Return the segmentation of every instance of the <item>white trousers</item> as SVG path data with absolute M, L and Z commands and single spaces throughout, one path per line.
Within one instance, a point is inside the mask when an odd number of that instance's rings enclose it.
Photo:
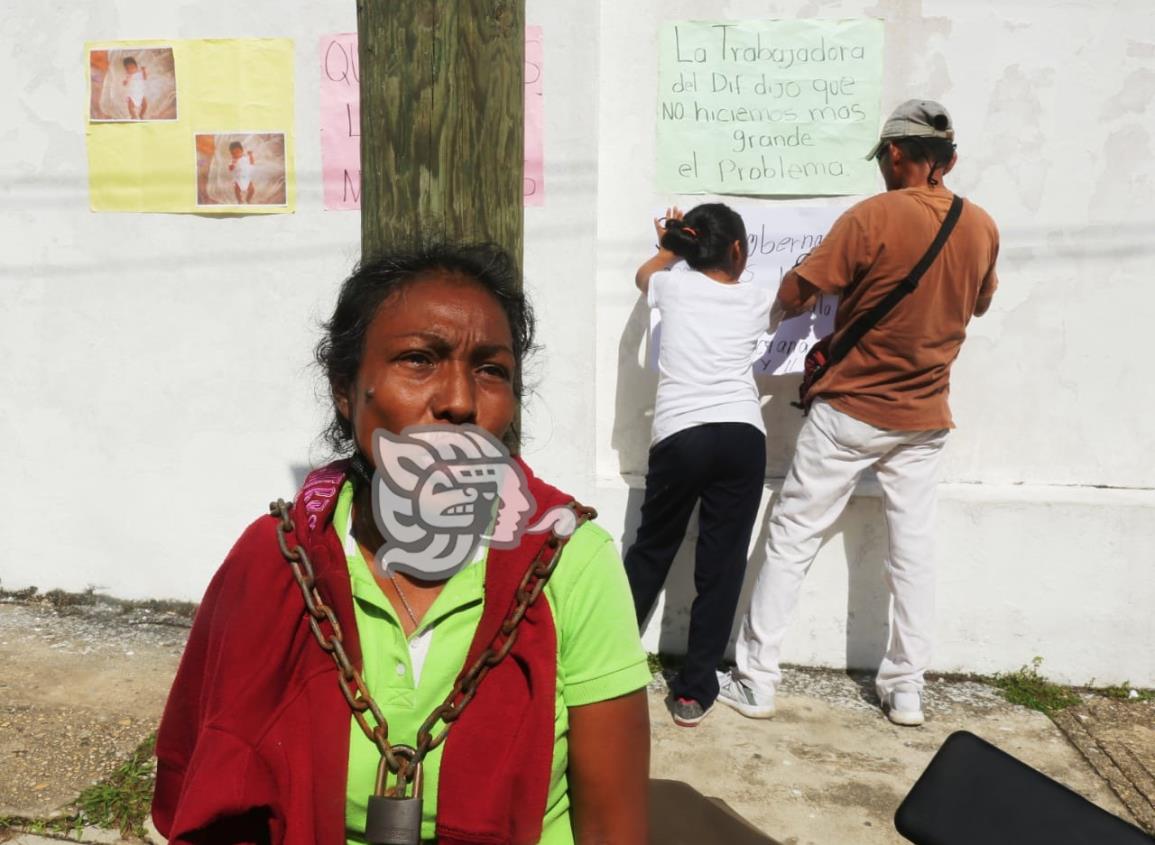
M 813 404 L 798 438 L 794 460 L 770 515 L 766 561 L 760 572 L 736 644 L 737 676 L 757 691 L 772 692 L 781 678 L 779 663 L 781 647 L 806 574 L 821 545 L 823 536 L 843 511 L 863 471 L 873 466 L 881 487 L 889 540 L 884 572 L 892 599 L 889 645 L 876 677 L 880 697 L 897 689 L 920 690 L 930 661 L 934 610 L 933 540 L 937 471 L 948 431 L 887 431 L 852 418 L 820 400 Z

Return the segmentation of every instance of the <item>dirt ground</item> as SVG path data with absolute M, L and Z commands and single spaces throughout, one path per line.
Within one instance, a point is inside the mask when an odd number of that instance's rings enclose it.
M 1070 742 L 1080 751 L 1096 773 L 1111 786 L 1140 826 L 1155 835 L 1155 701 L 1136 702 L 1095 698 L 1057 714 L 1054 720 Z
M 989 686 L 974 682 L 931 682 L 927 692 L 928 723 L 922 728 L 899 728 L 884 720 L 873 701 L 868 679 L 834 671 L 796 670 L 788 672 L 779 696 L 779 714 L 771 721 L 750 721 L 719 705 L 697 729 L 675 728 L 665 710 L 660 678 L 651 687 L 652 775 L 687 782 L 707 796 L 717 796 L 783 845 L 879 845 L 904 842 L 893 829 L 893 812 L 944 739 L 956 729 L 973 731 L 1119 816 L 1144 823 L 1155 805 L 1155 705 L 1088 698 L 1061 720 L 1063 731 L 1045 715 L 1008 704 Z M 188 630 L 179 615 L 112 604 L 66 607 L 0 602 L 0 816 L 47 819 L 67 808 L 85 788 L 110 773 L 155 729 Z M 50 840 L 0 828 L 0 843 L 27 845 Z
M 81 791 L 117 768 L 156 727 L 188 630 L 154 612 L 125 613 L 116 605 L 58 609 L 42 605 L 0 604 L 0 816 L 46 818 L 77 798 Z
M 947 736 L 957 730 L 969 730 L 1083 795 L 1108 811 L 1134 822 L 1126 807 L 1045 714 L 1007 704 L 992 687 L 972 682 L 933 682 L 927 687 L 927 723 L 919 728 L 901 728 L 886 721 L 863 688 L 869 685 L 842 673 L 797 670 L 785 674 L 775 719 L 755 722 L 718 705 L 697 728 L 690 730 L 674 727 L 658 694 L 651 695 L 652 772 L 689 783 L 704 794 L 722 798 L 735 810 L 783 845 L 895 845 L 907 842 L 893 828 L 894 811 Z

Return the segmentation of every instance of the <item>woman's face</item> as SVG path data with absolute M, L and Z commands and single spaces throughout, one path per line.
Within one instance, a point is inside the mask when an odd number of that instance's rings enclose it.
M 517 404 L 513 384 L 516 364 L 509 321 L 496 298 L 477 281 L 461 275 L 437 272 L 410 282 L 383 302 L 366 333 L 361 364 L 353 386 L 338 401 L 338 410 L 350 421 L 356 442 L 365 456 L 373 455 L 372 432 L 380 427 L 396 434 L 415 424 L 474 424 L 502 439 L 513 421 Z

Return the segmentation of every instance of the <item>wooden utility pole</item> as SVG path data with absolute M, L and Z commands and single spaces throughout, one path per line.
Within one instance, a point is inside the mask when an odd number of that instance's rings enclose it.
M 510 251 L 520 266 L 523 240 L 524 0 L 358 0 L 361 103 L 362 213 L 362 255 L 369 257 L 395 245 L 434 238 L 496 242 Z

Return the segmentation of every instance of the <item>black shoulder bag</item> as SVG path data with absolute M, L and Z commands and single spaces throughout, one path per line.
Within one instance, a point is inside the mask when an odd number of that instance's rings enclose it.
M 935 239 L 911 272 L 889 293 L 869 311 L 849 326 L 839 338 L 837 344 L 830 343 L 834 333 L 819 340 L 805 357 L 803 378 L 799 390 L 799 401 L 792 404 L 807 414 L 815 397 L 811 395 L 813 388 L 826 372 L 845 357 L 860 341 L 863 336 L 880 321 L 906 296 L 916 289 L 921 278 L 937 257 L 952 231 L 961 214 L 964 202 L 962 198 L 956 195 Z

